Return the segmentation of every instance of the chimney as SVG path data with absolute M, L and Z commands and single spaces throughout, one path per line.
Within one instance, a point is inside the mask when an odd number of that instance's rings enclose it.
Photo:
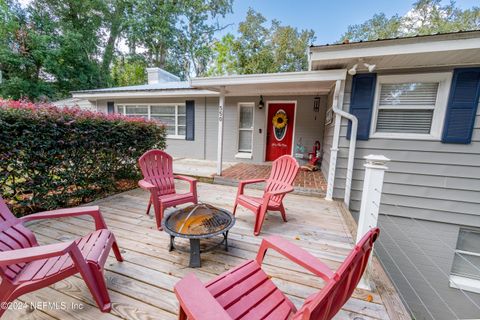
M 176 76 L 161 68 L 155 67 L 151 67 L 153 68 L 147 68 L 148 82 L 148 84 L 157 84 L 163 82 L 171 82 L 180 81 L 180 77 Z

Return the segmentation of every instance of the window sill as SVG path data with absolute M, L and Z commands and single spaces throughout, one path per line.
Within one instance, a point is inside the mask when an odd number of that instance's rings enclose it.
M 409 140 L 417 140 L 436 141 L 441 141 L 440 137 L 438 137 L 428 134 L 413 134 L 403 133 L 405 134 L 399 133 L 374 133 L 370 135 L 370 138 L 377 139 L 388 139 Z
M 235 155 L 235 158 L 240 159 L 252 159 L 252 153 L 240 152 Z
M 177 135 L 167 135 L 166 137 L 167 139 L 178 140 L 185 140 L 185 136 Z
M 450 278 L 449 285 L 452 289 L 453 288 L 476 293 L 480 293 L 480 280 L 463 277 L 454 275 L 450 275 L 449 280 Z

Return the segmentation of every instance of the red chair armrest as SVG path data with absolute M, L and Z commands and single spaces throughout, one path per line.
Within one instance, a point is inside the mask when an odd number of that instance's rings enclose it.
M 261 265 L 267 250 L 272 249 L 276 251 L 292 261 L 303 267 L 326 281 L 333 277 L 334 273 L 329 267 L 314 256 L 308 252 L 283 238 L 278 236 L 270 236 L 263 239 L 262 243 L 257 255 L 256 261 Z
M 258 183 L 266 181 L 266 179 L 251 179 L 249 180 L 244 180 L 239 182 L 239 184 L 245 185 L 250 184 Z
M 265 193 L 269 194 L 272 195 L 272 196 L 284 194 L 294 191 L 294 188 L 291 186 L 286 187 L 286 188 L 273 191 L 269 191 Z
M 155 189 L 156 187 L 156 186 L 149 182 L 143 179 L 138 182 L 139 187 L 147 191 L 151 191 Z
M 21 263 L 27 263 L 36 260 L 45 259 L 50 258 L 56 256 L 61 256 L 70 251 L 76 245 L 74 241 L 69 242 L 59 243 L 53 244 L 33 247 L 0 252 L 0 266 L 3 266 Z
M 195 275 L 193 273 L 186 276 L 175 285 L 174 290 L 177 297 L 180 303 L 180 305 L 187 315 L 188 319 L 195 320 L 227 320 L 231 318 L 221 305 L 216 300 Z
M 197 179 L 191 177 L 180 175 L 175 175 L 174 178 L 177 179 L 186 181 L 192 183 L 197 182 Z
M 94 218 L 96 228 L 97 230 L 102 229 L 107 229 L 105 222 L 98 206 L 87 206 L 83 207 L 80 207 L 61 209 L 42 212 L 25 216 L 19 219 L 23 222 L 26 222 L 34 220 L 45 219 L 58 218 L 67 217 L 71 217 L 83 215 L 89 215 Z
M 253 184 L 257 183 L 264 182 L 267 180 L 265 179 L 252 179 L 248 180 L 244 180 L 239 182 L 238 190 L 237 195 L 242 195 L 244 191 L 244 187 L 248 184 Z

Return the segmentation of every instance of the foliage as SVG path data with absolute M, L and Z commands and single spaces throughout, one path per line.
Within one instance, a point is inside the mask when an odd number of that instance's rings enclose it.
M 210 58 L 211 54 L 210 44 L 213 40 L 214 33 L 222 28 L 215 20 L 218 16 L 224 16 L 232 10 L 232 0 L 199 0 L 165 1 L 138 0 L 132 2 L 128 9 L 126 18 L 125 37 L 132 53 L 136 53 L 136 47 L 144 47 L 145 55 L 150 66 L 161 67 L 184 78 L 190 75 L 200 76 L 204 74 L 206 65 Z
M 308 66 L 307 46 L 315 40 L 315 36 L 312 30 L 299 30 L 290 26 L 282 26 L 280 22 L 276 20 L 272 21 L 270 26 L 267 26 L 267 19 L 260 13 L 256 12 L 250 8 L 244 21 L 240 23 L 238 31 L 240 35 L 236 38 L 230 34 L 225 35 L 220 41 L 216 41 L 212 47 L 214 60 L 210 65 L 207 74 L 212 75 L 265 73 L 296 71 L 306 70 Z
M 111 70 L 111 74 L 112 82 L 113 86 L 125 86 L 145 84 L 147 81 L 147 77 L 146 72 L 147 64 L 143 57 L 139 56 L 132 57 L 120 57 L 115 59 L 112 66 Z
M 139 64 L 137 60 L 130 66 L 131 57 L 137 57 L 137 49 L 148 65 L 161 67 L 184 78 L 190 75 L 203 75 L 211 55 L 210 44 L 216 31 L 221 28 L 215 18 L 231 12 L 232 0 L 184 0 L 180 1 L 146 0 L 31 0 L 26 7 L 19 6 L 18 0 L 0 0 L 0 69 L 4 80 L 0 88 L 0 97 L 16 99 L 25 98 L 36 101 L 53 100 L 60 99 L 68 96 L 70 91 L 112 86 L 117 84 L 117 79 L 111 79 L 112 63 L 126 53 L 119 52 L 119 41 L 126 41 L 130 49 L 129 56 L 124 76 L 138 71 Z
M 147 121 L 141 118 L 129 118 L 119 115 L 110 115 L 73 109 L 60 109 L 48 104 L 35 104 L 26 102 L 9 100 L 0 100 L 0 183 L 0 191 L 3 196 L 18 207 L 27 208 L 29 212 L 67 206 L 89 201 L 98 196 L 115 190 L 118 179 L 138 177 L 137 159 L 147 150 L 153 148 L 165 149 L 165 127 L 153 121 Z
M 454 0 L 445 5 L 442 5 L 442 0 L 419 0 L 413 4 L 412 8 L 406 15 L 402 17 L 395 15 L 389 18 L 383 13 L 375 14 L 372 18 L 361 24 L 349 26 L 347 32 L 341 36 L 341 40 L 360 41 L 419 35 L 425 35 L 439 33 L 444 33 L 480 29 L 480 7 L 473 7 L 470 9 L 461 10 L 463 9 L 456 7 Z

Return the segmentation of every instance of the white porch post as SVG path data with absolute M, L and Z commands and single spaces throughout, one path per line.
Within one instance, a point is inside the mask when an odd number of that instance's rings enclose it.
M 326 195 L 325 200 L 333 200 L 334 183 L 337 158 L 340 133 L 341 121 L 341 115 L 335 113 L 334 135 L 333 138 L 330 156 L 328 178 Z M 335 85 L 333 101 L 332 105 L 332 109 L 337 109 L 341 102 L 343 105 L 343 95 L 344 81 L 337 80 Z
M 382 189 L 383 188 L 384 174 L 387 169 L 386 163 L 391 160 L 382 155 L 369 155 L 365 157 L 366 163 L 364 164 L 365 172 L 360 211 L 359 215 L 356 242 L 357 244 L 369 230 L 377 226 Z M 366 271 L 359 284 L 358 287 L 365 289 L 371 289 L 368 273 L 369 271 L 368 265 Z
M 217 175 L 221 175 L 222 173 L 222 168 L 223 146 L 223 130 L 224 114 L 225 92 L 225 85 L 220 88 L 219 102 L 218 117 L 218 137 L 217 142 L 218 140 L 217 151 Z

